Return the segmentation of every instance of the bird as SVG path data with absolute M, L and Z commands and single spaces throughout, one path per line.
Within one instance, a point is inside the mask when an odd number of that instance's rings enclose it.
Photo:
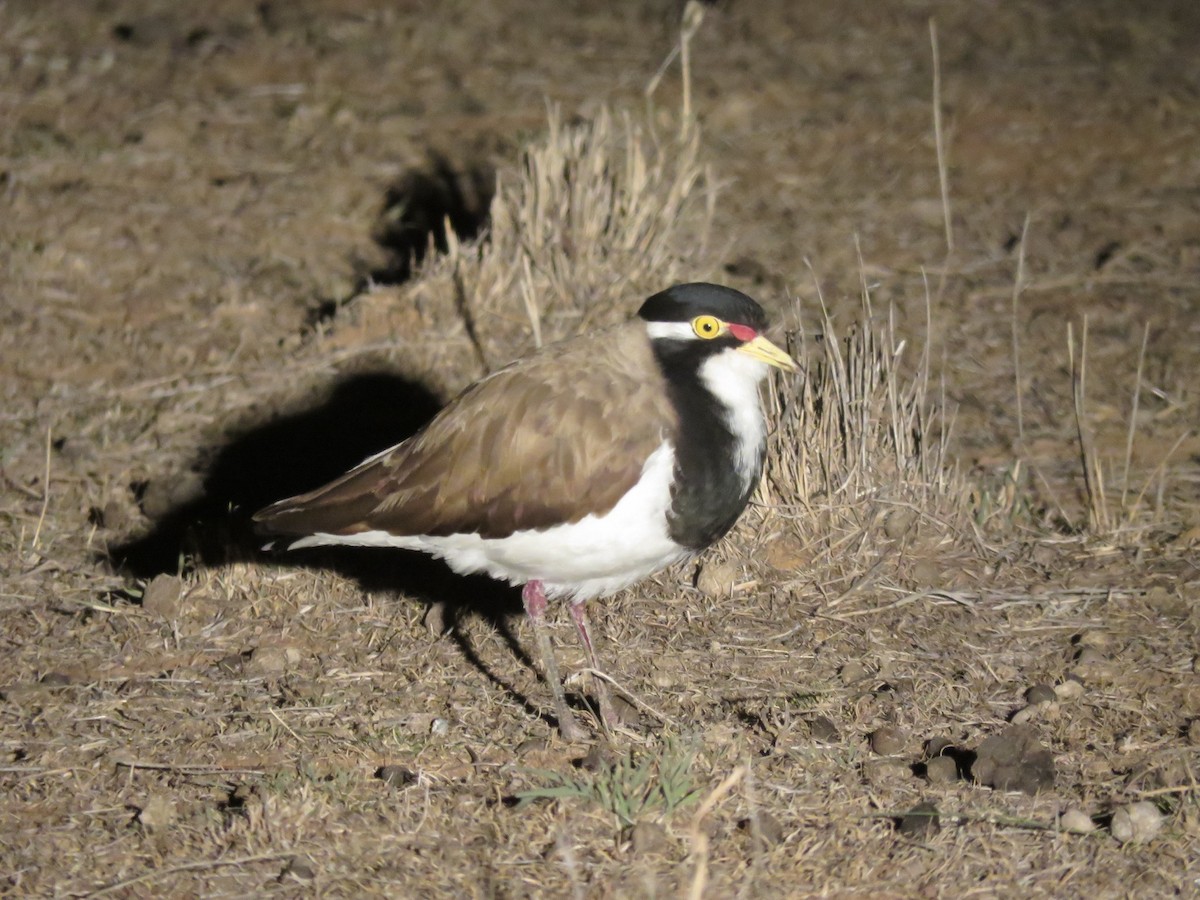
M 521 588 L 524 610 L 530 620 L 561 736 L 568 741 L 587 740 L 566 700 L 545 620 L 549 600 L 566 600 L 593 672 L 601 672 L 584 603 L 619 591 L 672 564 L 694 557 L 728 532 L 748 504 L 764 469 L 767 429 L 758 389 L 772 368 L 800 372 L 797 362 L 764 335 L 769 323 L 762 307 L 748 295 L 727 286 L 697 282 L 674 285 L 647 298 L 629 321 L 548 345 L 488 375 L 466 388 L 413 436 L 372 456 L 329 484 L 265 507 L 251 517 L 258 534 L 292 540 L 287 549 L 332 545 L 415 550 L 440 558 L 457 574 L 483 573 Z M 602 679 L 593 679 L 602 728 L 608 731 L 620 724 Z

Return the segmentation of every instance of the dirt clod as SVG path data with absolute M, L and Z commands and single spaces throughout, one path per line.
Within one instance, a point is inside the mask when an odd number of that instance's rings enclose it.
M 1077 807 L 1071 807 L 1064 811 L 1059 818 L 1059 824 L 1062 830 L 1078 834 L 1085 834 L 1093 832 L 1097 827 L 1093 818 Z
M 638 856 L 646 856 L 653 855 L 664 856 L 670 853 L 672 845 L 670 837 L 665 827 L 657 822 L 643 819 L 636 822 L 629 830 L 629 839 L 633 853 Z
M 869 740 L 872 751 L 877 754 L 885 756 L 895 755 L 903 751 L 907 743 L 907 734 L 900 728 L 893 726 L 882 726 L 871 733 Z
M 888 512 L 884 519 L 883 530 L 887 538 L 894 540 L 904 536 L 912 527 L 917 520 L 918 514 L 916 510 L 910 507 L 899 507 Z
M 868 674 L 866 666 L 861 662 L 857 660 L 851 660 L 841 666 L 839 673 L 840 678 L 843 684 L 848 685 L 858 682 L 864 679 Z
M 282 674 L 294 668 L 300 661 L 302 657 L 300 650 L 292 645 L 279 643 L 268 643 L 254 649 L 245 670 L 253 674 L 271 676 Z
M 1029 704 L 1033 705 L 1054 702 L 1058 697 L 1054 686 L 1046 683 L 1041 683 L 1033 686 L 1026 691 L 1026 699 Z
M 1034 730 L 1026 725 L 1012 725 L 1000 733 L 985 739 L 976 752 L 976 758 L 971 768 L 972 777 L 979 783 L 1000 790 L 1012 790 L 1032 794 L 1054 786 L 1055 766 L 1052 753 L 1041 745 Z
M 757 810 L 754 814 L 739 821 L 738 828 L 750 834 L 755 843 L 763 849 L 768 849 L 783 842 L 785 834 L 783 826 L 775 817 L 765 810 Z
M 292 880 L 304 883 L 311 882 L 316 876 L 316 870 L 310 860 L 302 857 L 293 857 L 286 865 L 280 873 L 279 881 Z
M 175 801 L 166 795 L 160 793 L 156 793 L 149 796 L 138 812 L 137 820 L 140 825 L 148 831 L 162 830 L 175 823 L 178 817 Z
M 949 784 L 958 781 L 958 771 L 956 762 L 952 758 L 945 756 L 939 756 L 929 760 L 926 764 L 926 778 L 932 784 Z
M 1076 678 L 1069 678 L 1055 686 L 1054 690 L 1057 698 L 1062 701 L 1071 701 L 1076 700 L 1083 696 L 1086 690 L 1083 683 Z
M 376 770 L 375 777 L 391 787 L 398 788 L 406 788 L 418 782 L 418 774 L 403 766 L 390 764 L 383 766 Z
M 1144 843 L 1153 839 L 1162 829 L 1165 819 L 1154 803 L 1147 801 L 1139 801 L 1121 807 L 1114 811 L 1110 828 L 1115 839 L 1122 843 Z
M 735 584 L 741 579 L 741 567 L 734 562 L 722 560 L 714 560 L 703 565 L 697 575 L 695 585 L 698 590 L 707 597 L 714 598 L 724 598 L 729 597 Z
M 182 581 L 177 575 L 161 574 L 154 577 L 147 585 L 142 597 L 142 608 L 147 612 L 164 619 L 169 620 L 177 617 L 180 610 L 180 601 L 182 594 Z
M 940 817 L 939 812 L 935 804 L 929 801 L 925 801 L 916 805 L 901 817 L 897 827 L 899 833 L 904 836 L 915 839 L 927 838 L 940 832 Z
M 840 740 L 840 734 L 836 725 L 831 719 L 825 716 L 816 716 L 809 723 L 809 734 L 813 740 L 824 743 L 834 743 Z

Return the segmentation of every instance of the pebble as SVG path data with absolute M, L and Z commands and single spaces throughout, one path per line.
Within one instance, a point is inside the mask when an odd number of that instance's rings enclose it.
M 859 661 L 855 660 L 851 660 L 843 665 L 839 671 L 839 675 L 842 683 L 847 685 L 855 683 L 865 678 L 867 674 L 867 670 L 865 665 Z
M 1060 828 L 1065 831 L 1077 834 L 1085 834 L 1090 833 L 1096 829 L 1096 824 L 1090 816 L 1077 807 L 1071 807 L 1062 813 L 1059 819 Z
M 246 669 L 254 674 L 267 675 L 272 675 L 284 673 L 295 667 L 300 661 L 302 657 L 299 649 L 290 645 L 273 643 L 261 645 L 253 650 Z
M 891 756 L 902 752 L 907 742 L 907 736 L 902 729 L 892 726 L 882 726 L 871 733 L 869 740 L 872 751 L 883 756 Z
M 138 823 L 148 831 L 161 830 L 173 824 L 178 818 L 176 806 L 173 800 L 165 794 L 151 794 L 138 812 Z
M 410 786 L 418 781 L 418 775 L 408 768 L 397 765 L 385 765 L 376 770 L 375 777 L 391 787 L 402 788 Z
M 958 768 L 955 760 L 947 756 L 938 756 L 926 762 L 926 776 L 928 781 L 933 784 L 949 784 L 958 781 Z
M 984 740 L 979 747 L 971 767 L 971 775 L 977 782 L 1001 790 L 1012 790 L 1032 794 L 1053 786 L 1055 778 L 1055 764 L 1053 754 L 1039 743 L 1036 732 L 1027 725 L 1011 725 L 1003 731 Z
M 884 533 L 890 539 L 895 540 L 905 535 L 917 520 L 917 511 L 910 507 L 897 507 L 886 514 L 883 524 Z
M 769 566 L 778 571 L 788 572 L 803 568 L 811 562 L 811 554 L 806 548 L 805 544 L 798 536 L 791 534 L 786 534 L 778 537 L 770 542 L 766 547 L 762 557 Z
M 809 724 L 809 734 L 813 740 L 824 743 L 833 743 L 840 740 L 840 734 L 835 723 L 826 716 L 816 716 Z
M 1163 827 L 1164 817 L 1151 801 L 1141 801 L 1120 807 L 1113 814 L 1111 824 L 1111 833 L 1121 843 L 1145 843 L 1154 838 Z
M 904 760 L 891 757 L 867 760 L 863 765 L 863 775 L 868 783 L 876 787 L 882 787 L 894 784 L 913 775 L 910 768 Z
M 1074 678 L 1070 678 L 1055 686 L 1054 691 L 1058 699 L 1062 701 L 1071 701 L 1076 700 L 1083 696 L 1085 688 L 1082 682 Z
M 280 874 L 280 880 L 291 879 L 301 882 L 311 882 L 316 876 L 315 870 L 310 861 L 302 857 L 295 857 L 289 861 Z
M 748 832 L 760 847 L 766 849 L 784 842 L 784 829 L 781 823 L 770 813 L 764 810 L 758 810 L 751 816 L 740 820 L 738 827 L 744 831 Z
M 643 819 L 636 822 L 630 830 L 629 837 L 633 852 L 639 856 L 668 854 L 671 848 L 671 840 L 664 826 L 659 823 Z
M 1200 746 L 1200 718 L 1193 719 L 1189 725 L 1187 732 L 1187 737 L 1188 743 L 1194 746 Z
M 443 736 L 449 733 L 450 728 L 450 724 L 448 719 L 441 717 L 437 717 L 432 720 L 430 727 L 430 734 L 437 736 Z
M 147 612 L 167 620 L 176 618 L 180 611 L 183 585 L 180 577 L 176 575 L 158 574 L 150 581 L 143 592 L 141 606 Z
M 1054 686 L 1044 683 L 1040 683 L 1030 687 L 1026 693 L 1026 699 L 1029 704 L 1034 705 L 1044 703 L 1054 702 L 1058 697 Z
M 741 576 L 741 567 L 729 561 L 714 561 L 704 565 L 697 576 L 695 585 L 697 589 L 707 597 L 718 598 L 725 598 L 730 596 L 733 587 Z

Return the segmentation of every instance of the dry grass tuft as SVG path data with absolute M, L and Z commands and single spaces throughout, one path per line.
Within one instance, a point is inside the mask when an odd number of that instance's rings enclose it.
M 714 181 L 699 160 L 700 131 L 691 123 L 665 137 L 630 114 L 615 115 L 603 107 L 592 120 L 567 124 L 557 109 L 550 111 L 547 131 L 525 149 L 516 171 L 498 174 L 486 235 L 463 243 L 446 224 L 446 252 L 428 257 L 411 284 L 398 293 L 387 292 L 397 303 L 453 313 L 486 370 L 542 344 L 626 318 L 631 299 L 646 296 L 677 280 L 698 280 L 709 274 L 709 237 L 715 206 Z M 372 303 L 370 293 L 359 304 Z
M 868 290 L 863 286 L 861 317 L 842 335 L 822 303 L 821 330 L 816 336 L 801 332 L 792 336 L 793 350 L 802 361 L 806 373 L 772 391 L 773 452 L 757 501 L 771 513 L 759 529 L 787 530 L 800 545 L 791 554 L 819 584 L 852 577 L 843 595 L 874 580 L 889 548 L 928 532 L 957 539 L 969 534 L 967 513 L 970 488 L 947 458 L 950 424 L 944 411 L 930 393 L 930 347 L 915 350 L 897 332 L 894 314 L 876 317 Z

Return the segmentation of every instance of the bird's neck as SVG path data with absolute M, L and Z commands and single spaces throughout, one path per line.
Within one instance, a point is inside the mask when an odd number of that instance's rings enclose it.
M 678 544 L 699 551 L 724 535 L 742 512 L 762 473 L 765 432 L 757 387 L 766 367 L 743 354 L 729 351 L 705 358 L 689 359 L 662 353 L 658 355 L 678 417 L 679 431 L 675 441 L 675 481 L 668 521 L 671 536 Z

